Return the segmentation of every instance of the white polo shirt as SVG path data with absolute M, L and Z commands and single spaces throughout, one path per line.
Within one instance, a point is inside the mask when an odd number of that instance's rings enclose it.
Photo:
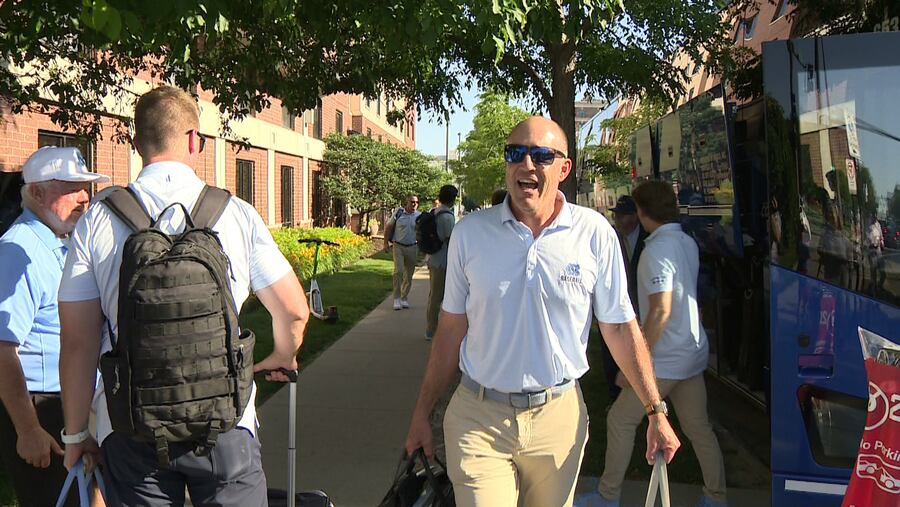
M 617 237 L 607 220 L 596 211 L 566 203 L 561 193 L 556 198 L 565 202 L 556 219 L 535 238 L 530 229 L 513 216 L 508 202 L 470 214 L 457 224 L 450 239 L 443 310 L 454 314 L 467 314 L 468 332 L 461 345 L 460 366 L 462 372 L 486 387 L 505 392 L 524 392 L 545 389 L 568 379 L 578 379 L 588 370 L 586 349 L 592 310 L 599 321 L 610 323 L 628 322 L 635 317 L 628 295 L 625 269 Z
M 112 214 L 105 205 L 94 203 L 78 222 L 71 236 L 71 243 L 59 291 L 59 301 L 81 301 L 99 298 L 104 315 L 109 319 L 114 333 L 118 335 L 117 321 L 119 278 L 123 244 L 131 233 L 130 229 Z M 239 310 L 251 291 L 267 287 L 286 275 L 292 268 L 279 250 L 257 211 L 245 201 L 233 197 L 213 229 L 218 233 L 225 253 L 230 258 L 233 277 L 230 283 L 236 305 Z M 190 212 L 195 205 L 204 184 L 189 166 L 175 162 L 161 162 L 145 166 L 131 186 L 150 215 L 155 218 L 169 203 L 182 202 Z M 101 380 L 92 405 L 97 414 L 97 440 L 101 443 L 112 431 Z M 160 224 L 162 231 L 172 234 L 182 230 L 184 225 L 183 211 L 173 208 L 167 212 Z M 238 425 L 255 433 L 256 427 L 255 395 L 256 389 L 255 383 L 249 402 Z M 101 346 L 101 354 L 111 349 L 108 336 L 104 331 Z
M 644 249 L 640 258 L 637 271 L 639 307 L 643 322 L 649 312 L 649 295 L 661 292 L 672 292 L 672 303 L 671 314 L 662 336 L 652 350 L 652 356 L 656 377 L 660 379 L 683 380 L 702 373 L 708 364 L 708 343 L 705 331 L 701 325 L 697 297 L 697 285 L 699 266 L 699 254 L 696 242 L 683 232 L 679 223 L 663 224 L 646 238 Z

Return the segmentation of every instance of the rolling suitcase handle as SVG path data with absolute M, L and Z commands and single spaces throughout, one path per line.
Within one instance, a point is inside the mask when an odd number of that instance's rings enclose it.
M 657 452 L 645 503 L 645 507 L 654 507 L 656 503 L 657 490 L 662 502 L 662 507 L 671 507 L 669 491 L 669 486 L 667 472 L 667 466 L 662 452 Z

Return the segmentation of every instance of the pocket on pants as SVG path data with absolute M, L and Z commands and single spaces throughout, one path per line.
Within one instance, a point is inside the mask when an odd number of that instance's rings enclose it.
M 261 466 L 260 450 L 259 441 L 243 428 L 236 428 L 219 436 L 217 442 L 210 454 L 214 478 L 221 482 L 232 482 L 242 477 Z

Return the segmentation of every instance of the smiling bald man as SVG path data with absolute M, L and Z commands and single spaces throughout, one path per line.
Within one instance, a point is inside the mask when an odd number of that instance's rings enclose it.
M 574 489 L 587 437 L 588 416 L 577 381 L 588 369 L 586 349 L 592 311 L 615 358 L 652 416 L 648 431 L 648 460 L 659 450 L 669 462 L 680 444 L 660 407 L 649 354 L 637 324 L 628 293 L 622 253 L 615 233 L 606 219 L 593 210 L 567 203 L 558 186 L 572 171 L 565 134 L 555 122 L 542 117 L 530 117 L 511 131 L 505 148 L 507 196 L 504 203 L 469 215 L 455 227 L 449 246 L 445 294 L 437 332 L 406 443 L 409 453 L 422 446 L 429 456 L 433 453 L 433 437 L 427 418 L 459 367 L 463 376 L 445 414 L 444 427 L 448 466 L 458 506 L 515 507 L 521 499 L 526 506 L 572 506 Z

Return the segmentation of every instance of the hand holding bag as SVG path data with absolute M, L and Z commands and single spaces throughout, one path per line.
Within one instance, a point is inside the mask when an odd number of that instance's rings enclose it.
M 662 502 L 662 507 L 671 507 L 669 491 L 669 486 L 667 472 L 667 466 L 662 452 L 658 452 L 656 456 L 645 503 L 645 507 L 654 507 L 656 503 L 657 490 Z
M 435 456 L 434 461 L 440 466 L 435 469 L 426 457 L 422 448 L 413 451 L 412 455 L 402 454 L 392 486 L 378 507 L 454 507 L 455 505 L 451 483 L 446 473 L 446 466 Z M 417 462 L 421 462 L 425 468 L 416 472 L 415 468 Z
M 65 503 L 71 488 L 77 477 L 79 498 L 81 507 L 90 507 L 90 497 L 89 492 L 91 479 L 96 480 L 101 496 L 105 499 L 106 495 L 105 485 L 99 470 L 95 468 L 90 474 L 86 474 L 84 468 L 83 460 L 80 460 L 70 469 L 56 503 L 56 507 L 62 507 Z

